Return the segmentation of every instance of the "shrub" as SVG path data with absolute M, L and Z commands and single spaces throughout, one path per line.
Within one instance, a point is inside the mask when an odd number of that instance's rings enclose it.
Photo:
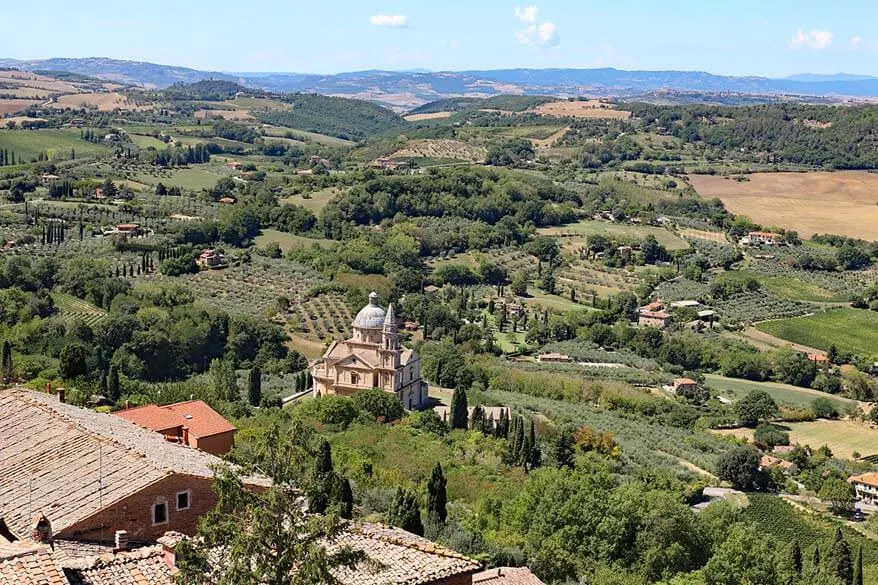
M 833 419 L 838 418 L 839 413 L 832 401 L 827 398 L 819 397 L 814 400 L 812 404 L 812 408 L 815 417 L 820 418 Z
M 754 438 L 755 442 L 765 446 L 770 449 L 778 445 L 789 445 L 789 434 L 778 426 L 767 424 L 759 424 L 754 431 Z
M 395 395 L 377 388 L 374 388 L 369 390 L 361 391 L 354 395 L 352 399 L 354 406 L 358 409 L 369 413 L 373 418 L 382 422 L 390 422 L 401 419 L 405 413 L 401 403 L 397 399 Z

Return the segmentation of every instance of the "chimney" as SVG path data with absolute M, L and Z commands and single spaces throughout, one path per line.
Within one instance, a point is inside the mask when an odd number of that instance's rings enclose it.
M 53 533 L 51 523 L 43 514 L 38 513 L 33 516 L 31 527 L 31 534 L 32 540 L 36 543 L 53 545 Z
M 115 533 L 115 545 L 114 552 L 118 552 L 128 550 L 129 546 L 129 533 L 125 530 L 116 530 Z
M 180 541 L 186 538 L 183 534 L 176 532 L 168 531 L 161 537 L 157 539 L 157 543 L 161 545 L 162 549 L 162 559 L 171 570 L 176 570 L 176 547 Z
M 58 388 L 56 391 L 56 395 L 58 402 L 63 403 L 65 402 L 66 395 L 66 391 L 65 388 Z

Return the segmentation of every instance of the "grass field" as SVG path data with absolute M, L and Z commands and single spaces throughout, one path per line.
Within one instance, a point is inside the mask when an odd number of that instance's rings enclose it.
M 821 397 L 827 398 L 835 404 L 836 408 L 843 409 L 856 403 L 852 400 L 843 397 L 830 395 L 816 390 L 773 382 L 755 382 L 746 380 L 729 378 L 712 374 L 705 374 L 705 382 L 707 386 L 720 392 L 721 395 L 731 400 L 735 401 L 743 397 L 752 390 L 762 390 L 771 395 L 778 404 L 802 407 L 810 406 L 816 398 Z
M 255 243 L 258 247 L 262 247 L 272 241 L 277 242 L 283 252 L 285 253 L 293 249 L 309 246 L 316 244 L 320 246 L 328 245 L 328 240 L 309 238 L 272 229 L 263 229 L 260 235 L 255 238 Z
M 62 129 L 16 130 L 0 130 L 0 148 L 15 151 L 17 157 L 22 157 L 26 160 L 37 157 L 40 152 L 46 152 L 51 160 L 55 154 L 62 158 L 69 158 L 71 149 L 75 150 L 77 157 L 112 153 L 110 148 L 101 144 L 95 144 L 81 139 L 79 129 Z
M 163 183 L 166 186 L 176 185 L 184 189 L 197 190 L 213 187 L 221 177 L 222 175 L 212 173 L 203 168 L 194 167 L 190 168 L 176 169 L 171 171 L 171 177 L 158 177 L 142 173 L 137 176 L 137 181 L 143 183 L 150 185 L 154 185 L 159 182 Z
M 791 444 L 797 443 L 817 448 L 823 445 L 827 445 L 836 457 L 852 459 L 855 452 L 862 457 L 878 454 L 878 429 L 860 422 L 848 420 L 817 420 L 808 422 L 782 423 L 778 424 L 789 432 Z M 716 431 L 721 434 L 734 436 L 752 440 L 753 429 L 740 428 L 736 429 Z
M 329 201 L 345 190 L 333 186 L 312 193 L 310 193 L 308 198 L 298 195 L 282 199 L 280 203 L 286 203 L 299 205 L 311 211 L 318 216 L 320 212 L 326 206 Z
M 598 100 L 570 101 L 566 100 L 546 103 L 536 107 L 533 111 L 540 114 L 553 116 L 600 119 L 627 119 L 631 116 L 630 112 L 613 109 L 612 105 L 603 103 Z
M 525 303 L 530 306 L 533 305 L 556 311 L 571 311 L 594 310 L 588 305 L 578 304 L 569 300 L 569 299 L 561 296 L 548 294 L 529 286 L 528 291 L 529 298 L 525 299 Z
M 758 223 L 797 230 L 803 238 L 819 233 L 839 234 L 870 240 L 878 239 L 878 195 L 878 175 L 866 172 L 850 171 L 851 172 L 769 173 L 750 174 L 748 181 L 740 182 L 720 176 L 702 175 L 690 175 L 689 180 L 703 198 L 719 197 L 731 213 L 745 215 Z
M 621 224 L 589 220 L 584 220 L 579 222 L 558 227 L 538 229 L 538 234 L 543 235 L 550 235 L 561 236 L 565 235 L 580 236 L 586 236 L 596 234 L 641 240 L 648 235 L 653 235 L 660 244 L 670 251 L 689 249 L 689 243 L 667 230 L 653 226 L 642 226 L 630 224 Z
M 128 134 L 134 144 L 136 144 L 139 148 L 144 149 L 152 147 L 158 150 L 162 150 L 168 148 L 168 145 L 161 141 L 151 136 L 132 134 Z
M 92 326 L 98 323 L 106 317 L 107 313 L 103 310 L 67 293 L 53 292 L 51 296 L 56 306 L 62 315 L 81 320 L 88 325 Z
M 150 110 L 153 106 L 139 106 L 133 102 L 129 102 L 125 96 L 119 93 L 112 92 L 110 93 L 79 93 L 60 96 L 51 105 L 51 107 L 60 109 L 67 108 L 85 108 L 96 109 L 100 111 L 112 111 L 117 109 L 122 110 L 135 111 Z
M 284 137 L 288 132 L 297 137 L 301 137 L 326 146 L 341 148 L 355 146 L 355 142 L 331 136 L 311 132 L 303 130 L 293 129 L 282 127 L 264 125 L 263 128 L 266 136 L 277 136 Z
M 870 358 L 878 358 L 878 312 L 847 308 L 849 309 L 835 309 L 809 316 L 758 323 L 756 326 L 758 330 L 792 342 L 825 350 L 833 343 L 838 349 Z
M 846 300 L 846 295 L 841 295 L 791 276 L 772 276 L 760 273 L 745 271 L 722 272 L 716 279 L 720 282 L 740 282 L 751 278 L 756 280 L 765 288 L 784 298 L 815 302 L 842 302 Z

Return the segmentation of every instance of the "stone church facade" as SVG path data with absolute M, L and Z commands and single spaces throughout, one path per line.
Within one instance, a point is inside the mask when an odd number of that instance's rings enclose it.
M 369 303 L 358 312 L 352 325 L 353 335 L 349 340 L 332 342 L 322 359 L 312 366 L 313 392 L 315 396 L 334 394 L 349 396 L 363 390 L 378 388 L 394 394 L 404 407 L 411 410 L 424 407 L 428 398 L 428 386 L 421 376 L 420 358 L 416 352 L 399 344 L 398 329 L 392 304 L 385 310 L 379 303 L 378 295 L 374 292 L 369 295 Z

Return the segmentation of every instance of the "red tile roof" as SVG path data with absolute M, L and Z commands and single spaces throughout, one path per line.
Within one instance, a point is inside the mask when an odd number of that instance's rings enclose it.
M 68 585 L 68 581 L 52 557 L 49 547 L 45 545 L 15 542 L 10 544 L 0 544 L 0 585 Z
M 159 432 L 183 426 L 188 428 L 189 435 L 199 438 L 221 434 L 237 429 L 202 400 L 195 400 L 163 406 L 151 405 L 119 411 L 114 414 L 140 426 Z
M 473 575 L 472 580 L 473 585 L 544 585 L 542 581 L 532 574 L 530 570 L 526 567 L 515 568 L 505 567 L 487 570 Z

